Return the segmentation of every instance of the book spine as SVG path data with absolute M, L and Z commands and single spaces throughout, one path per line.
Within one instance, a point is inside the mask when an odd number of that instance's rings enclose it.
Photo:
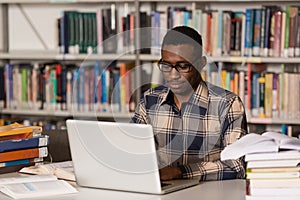
M 281 33 L 282 25 L 282 11 L 276 11 L 274 15 L 274 38 L 273 55 L 275 57 L 279 57 L 281 54 L 281 37 L 282 31 Z
M 279 94 L 278 87 L 279 89 L 278 83 L 279 79 L 278 81 L 278 74 L 275 74 L 274 72 L 273 77 L 273 83 L 272 87 L 273 85 L 272 92 L 272 118 L 276 118 L 280 117 L 278 116 L 279 106 Z
M 260 118 L 265 118 L 265 75 L 263 74 L 262 73 L 259 79 L 258 78 L 259 86 L 259 108 L 258 113 Z
M 223 14 L 223 24 L 224 30 L 221 32 L 223 32 L 222 41 L 222 54 L 225 55 L 230 55 L 231 49 L 233 49 L 234 44 L 233 41 L 235 41 L 234 38 L 235 29 L 233 27 L 232 29 L 232 24 L 236 24 L 235 23 L 232 18 L 231 20 L 232 12 L 228 11 L 224 11 Z
M 260 30 L 261 32 L 262 16 L 262 10 L 260 9 L 254 9 L 254 25 L 253 32 L 254 30 L 253 39 L 253 56 L 259 56 L 260 54 L 260 39 L 261 35 Z
M 7 152 L 0 153 L 0 162 L 5 162 L 9 161 L 25 159 L 30 158 L 42 157 L 46 157 L 48 155 L 48 151 L 47 147 L 40 147 L 42 148 L 37 148 L 29 149 L 19 150 Z
M 289 23 L 290 27 L 289 36 L 289 41 L 288 56 L 290 57 L 294 57 L 295 55 L 296 36 L 297 26 L 297 25 L 298 7 L 292 6 L 290 8 L 290 15 L 289 19 L 290 19 Z
M 285 46 L 286 30 L 285 32 L 286 26 L 286 13 L 284 10 L 282 13 L 282 18 L 281 33 L 280 46 L 281 44 L 280 49 L 280 57 L 284 58 L 285 56 Z
M 5 102 L 5 78 L 4 74 L 5 70 L 4 67 L 0 67 L 0 86 L 1 84 L 0 91 L 0 110 L 4 108 Z
M 266 14 L 266 7 L 264 6 L 262 6 L 261 11 L 261 23 L 260 38 L 260 56 L 264 56 L 264 48 L 265 32 L 265 24 L 266 16 L 265 18 Z
M 244 34 L 245 27 L 243 23 L 244 21 L 245 16 L 243 12 L 235 12 L 234 17 L 235 21 L 234 40 L 234 56 L 239 56 L 243 55 L 244 49 Z
M 223 12 L 224 11 L 220 10 L 218 12 L 218 24 L 217 22 L 218 28 L 217 26 L 218 31 L 217 34 L 218 32 L 217 43 L 217 49 L 216 54 L 217 56 L 221 56 L 222 54 L 222 50 L 223 30 L 222 32 L 223 28 Z
M 272 93 L 273 89 L 273 74 L 271 73 L 266 73 L 265 76 L 265 107 L 265 117 L 270 118 L 272 118 L 272 103 L 273 97 Z
M 263 56 L 267 57 L 269 54 L 269 48 L 270 44 L 269 46 L 270 33 L 271 21 L 272 11 L 272 7 L 268 6 L 266 7 L 265 16 L 265 20 L 264 33 L 265 31 L 264 38 L 264 42 L 263 49 L 264 47 Z
M 284 53 L 283 57 L 287 58 L 288 56 L 289 41 L 290 21 L 290 7 L 288 4 L 286 7 L 286 15 L 285 30 L 284 46 Z
M 0 152 L 6 152 L 16 150 L 32 148 L 36 147 L 47 146 L 49 143 L 49 137 L 47 136 L 43 136 L 39 137 L 27 138 L 16 140 L 8 140 L 0 141 Z
M 252 50 L 253 32 L 253 9 L 246 9 L 245 30 L 245 36 L 244 41 L 245 39 L 244 46 L 244 56 L 250 57 L 251 55 L 252 57 Z
M 298 7 L 297 19 L 297 23 L 296 32 L 295 37 L 296 35 L 295 46 L 295 57 L 299 57 L 300 55 L 300 10 Z
M 11 161 L 5 162 L 0 163 L 0 168 L 5 167 L 15 166 L 19 165 L 28 164 L 34 163 L 43 162 L 43 158 L 31 158 L 29 159 L 24 159 Z

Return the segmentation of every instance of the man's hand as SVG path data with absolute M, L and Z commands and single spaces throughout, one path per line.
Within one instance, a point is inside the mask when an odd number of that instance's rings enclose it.
M 179 167 L 165 167 L 161 169 L 160 170 L 160 179 L 163 181 L 175 179 L 179 179 L 182 178 L 182 173 Z

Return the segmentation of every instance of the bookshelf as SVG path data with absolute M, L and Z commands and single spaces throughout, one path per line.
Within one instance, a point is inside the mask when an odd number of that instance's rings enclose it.
M 41 21 L 51 19 L 58 18 L 62 10 L 79 10 L 80 12 L 91 11 L 96 12 L 97 9 L 110 7 L 109 6 L 116 3 L 117 9 L 124 9 L 125 4 L 129 5 L 130 11 L 136 20 L 135 27 L 140 27 L 140 12 L 146 12 L 149 16 L 153 10 L 166 11 L 167 6 L 181 7 L 185 7 L 189 10 L 203 9 L 201 11 L 210 10 L 221 10 L 244 11 L 248 8 L 262 8 L 262 5 L 279 5 L 284 11 L 287 5 L 295 5 L 300 6 L 300 1 L 291 1 L 275 0 L 271 2 L 267 2 L 260 0 L 233 0 L 229 1 L 217 0 L 192 0 L 185 1 L 181 0 L 177 0 L 170 2 L 163 0 L 154 1 L 150 0 L 120 0 L 116 1 L 84 0 L 78 0 L 74 1 L 66 0 L 9 0 L 0 0 L 1 9 L 0 13 L 3 17 L 0 23 L 2 30 L 0 33 L 0 62 L 2 66 L 6 63 L 31 62 L 53 62 L 72 63 L 119 60 L 123 62 L 134 62 L 136 66 L 140 66 L 146 63 L 151 63 L 158 60 L 161 56 L 150 54 L 144 54 L 137 51 L 133 53 L 125 50 L 115 54 L 111 53 L 107 54 L 80 54 L 60 53 L 55 44 L 57 42 L 53 39 L 55 34 L 54 27 L 48 27 L 50 38 L 45 37 L 45 33 L 39 29 L 39 23 L 32 19 L 33 16 L 37 16 L 42 13 L 38 12 L 39 8 L 45 10 L 50 9 L 45 14 Z M 296 65 L 300 63 L 300 57 L 283 57 L 255 56 L 211 55 L 207 55 L 210 63 L 217 66 L 219 62 L 226 68 L 230 70 L 234 69 L 247 72 L 247 64 L 256 65 L 266 65 L 266 69 L 270 64 L 274 68 L 276 73 L 280 73 L 282 63 L 289 69 L 289 65 Z M 10 29 L 16 29 L 14 21 L 8 17 L 12 15 L 11 11 L 20 12 L 23 11 L 29 20 L 29 27 L 37 32 L 31 31 L 29 39 L 33 37 L 33 45 L 28 47 L 28 41 L 24 43 L 27 48 L 21 49 L 18 41 L 24 40 L 20 37 L 20 33 L 11 35 Z M 37 110 L 32 112 L 22 109 L 13 109 L 5 108 L 1 110 L 1 115 L 16 115 L 21 117 L 22 115 L 64 117 L 71 117 L 74 115 L 69 111 L 49 111 Z M 249 124 L 259 124 L 274 125 L 286 124 L 295 126 L 300 124 L 300 119 L 276 118 L 262 118 L 254 117 L 249 114 L 248 119 Z M 96 116 L 100 118 L 107 118 L 111 119 L 117 117 L 127 121 L 132 115 L 132 113 L 109 113 L 101 112 L 97 113 L 89 112 L 77 112 L 76 114 L 81 117 L 89 117 Z M 142 69 L 138 67 L 135 71 L 136 77 L 135 83 L 138 85 L 143 81 L 142 73 Z M 139 34 L 140 30 L 136 30 L 133 43 L 136 49 L 139 49 L 141 36 Z M 47 48 L 43 48 L 42 42 L 46 43 Z M 137 92 L 136 99 L 139 99 L 140 92 Z M 27 12 L 32 8 L 32 15 Z M 42 39 L 36 38 L 38 34 Z M 23 32 L 29 32 L 25 28 Z M 20 14 L 17 15 L 19 20 Z M 17 42 L 12 41 L 14 38 Z

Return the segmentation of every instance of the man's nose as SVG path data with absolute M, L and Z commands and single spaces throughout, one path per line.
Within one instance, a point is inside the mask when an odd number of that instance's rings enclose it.
M 180 75 L 180 71 L 179 73 L 175 67 L 174 66 L 170 72 L 170 76 L 173 78 L 177 78 L 180 77 L 181 73 Z

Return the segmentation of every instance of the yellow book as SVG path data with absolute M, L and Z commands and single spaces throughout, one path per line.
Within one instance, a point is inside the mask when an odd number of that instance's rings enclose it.
M 14 123 L 12 124 L 0 127 L 0 140 L 7 139 L 18 139 L 26 137 L 26 138 L 30 137 L 34 137 L 40 135 L 42 131 L 42 127 L 38 126 L 26 126 L 16 123 Z M 10 137 L 12 138 L 7 138 Z
M 272 102 L 273 82 L 273 74 L 271 73 L 266 73 L 265 78 L 265 109 L 265 117 L 268 118 L 272 118 L 272 107 L 273 103 Z

